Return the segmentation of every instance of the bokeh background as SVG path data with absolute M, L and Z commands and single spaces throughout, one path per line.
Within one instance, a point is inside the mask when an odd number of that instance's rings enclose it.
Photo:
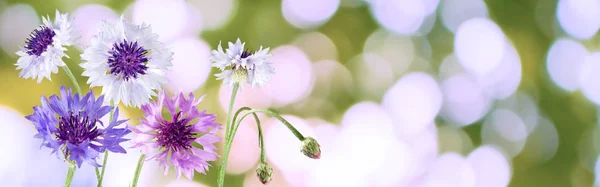
M 283 114 L 302 132 L 319 140 L 323 152 L 321 160 L 310 160 L 299 153 L 300 143 L 276 120 L 263 116 L 267 158 L 276 169 L 270 186 L 312 186 L 317 187 L 350 186 L 448 186 L 465 187 L 592 186 L 600 177 L 598 158 L 600 151 L 599 105 L 600 99 L 600 39 L 597 34 L 600 24 L 600 1 L 594 0 L 186 0 L 143 0 L 133 1 L 111 0 L 0 0 L 0 174 L 0 186 L 62 186 L 67 166 L 44 148 L 40 149 L 40 140 L 32 138 L 35 129 L 23 116 L 31 114 L 33 106 L 39 105 L 39 96 L 58 93 L 60 85 L 73 86 L 63 71 L 38 84 L 33 80 L 20 79 L 14 65 L 17 59 L 16 52 L 32 30 L 41 23 L 41 16 L 54 16 L 55 9 L 75 15 L 74 27 L 83 33 L 78 45 L 69 48 L 67 63 L 74 72 L 84 91 L 89 89 L 79 67 L 80 55 L 102 20 L 113 21 L 122 16 L 134 23 L 148 23 L 174 53 L 173 67 L 168 76 L 170 82 L 164 88 L 170 91 L 187 91 L 206 96 L 200 107 L 218 115 L 218 120 L 223 123 L 231 89 L 215 79 L 216 69 L 210 67 L 209 54 L 220 43 L 242 39 L 250 49 L 271 47 L 276 74 L 266 87 L 259 89 L 245 89 L 238 97 L 236 107 L 270 108 Z M 257 130 L 252 119 L 240 126 L 227 168 L 226 186 L 261 187 L 254 171 L 259 159 Z M 143 169 L 140 186 L 199 187 L 216 186 L 216 161 L 206 175 L 196 174 L 194 180 L 176 179 L 172 171 L 166 177 L 155 161 L 148 161 Z M 140 150 L 130 149 L 128 154 L 110 154 L 104 185 L 111 187 L 129 186 Z M 74 186 L 96 186 L 93 168 L 86 165 L 76 172 Z M 135 125 L 142 114 L 137 109 L 120 107 L 125 110 L 123 117 Z

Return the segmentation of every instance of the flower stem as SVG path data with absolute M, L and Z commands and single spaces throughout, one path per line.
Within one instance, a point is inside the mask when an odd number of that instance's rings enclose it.
M 257 125 L 259 136 L 259 146 L 261 149 L 261 162 L 266 162 L 266 158 L 264 148 L 264 140 L 263 136 L 262 129 L 259 118 L 258 117 L 254 112 L 253 115 Z M 227 143 L 231 144 L 230 145 L 230 147 L 232 143 L 238 128 L 241 123 L 241 121 L 237 123 L 236 124 L 236 120 L 239 114 L 243 111 L 247 110 L 251 110 L 251 108 L 247 107 L 243 107 L 239 109 L 238 110 L 233 117 L 233 121 L 235 125 L 232 131 L 232 133 L 231 137 Z
M 98 182 L 100 178 L 100 169 L 99 171 L 98 167 L 93 167 L 95 168 L 95 172 Z
M 64 187 L 70 187 L 73 179 L 74 173 L 76 169 L 76 165 L 72 163 L 69 163 L 68 166 L 69 166 L 65 182 Z
M 105 150 L 102 167 L 102 169 L 99 175 L 98 174 L 98 168 L 96 168 L 96 172 L 98 183 L 97 182 L 97 187 L 101 187 L 103 182 L 103 178 L 105 171 L 107 163 L 108 155 L 109 154 L 108 150 Z M 115 109 L 112 109 L 109 115 L 109 123 L 112 122 Z
M 233 125 L 231 122 L 231 115 L 233 108 L 236 96 L 239 88 L 239 84 L 235 83 L 233 87 L 232 93 L 231 95 L 230 102 L 228 110 L 227 117 L 225 133 L 225 145 L 231 139 L 230 136 Z M 223 187 L 224 183 L 225 173 L 225 167 L 227 163 L 227 158 L 223 157 L 221 164 L 218 171 L 218 175 L 217 182 L 219 187 Z M 226 148 L 224 155 L 228 155 L 229 154 L 227 149 Z
M 257 115 L 254 113 L 252 114 L 254 115 L 257 125 L 258 125 L 259 141 L 259 146 L 261 150 L 261 152 L 260 159 L 262 163 L 266 163 L 266 157 L 264 144 L 264 140 L 263 136 L 262 127 L 260 126 L 260 122 Z
M 145 154 L 141 154 L 139 159 L 138 162 L 135 172 L 133 181 L 131 186 L 134 187 L 136 187 L 138 182 L 139 176 L 141 172 L 141 168 L 142 169 L 145 156 Z
M 226 139 L 230 136 L 233 125 L 231 119 L 231 114 L 233 110 L 233 108 L 239 87 L 239 84 L 237 83 L 235 84 L 234 84 L 230 100 L 229 108 L 228 109 L 226 125 L 226 136 L 225 134 Z
M 252 108 L 247 107 L 243 107 L 238 110 L 234 116 L 233 121 L 234 123 L 232 127 L 230 135 L 228 139 L 226 139 L 225 144 L 224 153 L 222 156 L 222 161 L 221 165 L 219 169 L 219 173 L 220 175 L 222 170 L 224 173 L 224 168 L 226 168 L 227 164 L 228 157 L 231 149 L 232 144 L 238 128 L 242 120 L 236 121 L 238 122 L 235 121 L 237 117 L 242 111 L 246 110 L 250 110 Z M 258 117 L 255 113 L 252 113 L 256 121 L 257 126 L 259 131 L 259 145 L 261 149 L 261 161 L 265 161 L 266 163 L 266 157 L 264 151 L 264 143 L 262 133 L 262 128 L 260 124 L 260 121 Z M 218 182 L 218 186 L 221 187 L 223 186 L 224 179 L 223 181 Z
M 240 122 L 247 116 L 254 113 L 259 112 L 267 114 L 277 119 L 283 123 L 300 141 L 303 141 L 305 138 L 294 126 L 278 114 L 270 110 L 260 109 L 254 109 L 249 111 L 241 117 L 242 118 L 238 120 L 238 124 Z
M 97 187 L 101 187 L 102 186 L 103 178 L 106 168 L 108 156 L 108 150 L 105 150 L 104 155 L 104 157 L 102 167 L 99 178 L 98 177 L 98 182 Z
M 79 85 L 76 79 L 71 71 L 67 65 L 66 64 L 63 66 L 61 66 L 74 85 L 77 91 L 80 95 L 84 95 L 83 94 Z

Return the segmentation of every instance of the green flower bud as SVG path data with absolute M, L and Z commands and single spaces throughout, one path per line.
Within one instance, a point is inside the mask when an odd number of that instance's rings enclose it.
M 302 142 L 302 148 L 301 152 L 305 155 L 310 158 L 317 159 L 319 159 L 321 155 L 320 145 L 318 143 L 314 138 L 310 137 L 306 137 Z
M 258 166 L 256 170 L 257 176 L 259 178 L 260 182 L 266 185 L 271 181 L 272 177 L 273 169 L 268 163 L 262 162 L 258 165 Z

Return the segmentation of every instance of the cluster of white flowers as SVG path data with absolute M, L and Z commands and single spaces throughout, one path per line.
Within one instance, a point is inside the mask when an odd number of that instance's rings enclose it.
M 158 35 L 154 34 L 148 24 L 137 25 L 129 23 L 122 17 L 115 23 L 103 22 L 97 35 L 92 38 L 91 45 L 86 47 L 81 57 L 83 61 L 80 65 L 84 70 L 82 75 L 88 77 L 87 83 L 92 87 L 100 86 L 107 102 L 116 105 L 122 103 L 127 106 L 133 106 L 137 107 L 149 103 L 152 97 L 157 95 L 157 91 L 167 82 L 166 73 L 171 65 L 173 53 L 166 48 L 164 44 L 158 41 Z M 17 53 L 20 57 L 15 65 L 21 70 L 20 77 L 36 79 L 39 84 L 44 77 L 51 81 L 50 74 L 58 72 L 58 67 L 65 66 L 62 57 L 67 57 L 65 46 L 73 45 L 79 37 L 79 33 L 72 28 L 73 17 L 69 18 L 68 14 L 62 14 L 57 10 L 54 22 L 50 21 L 49 17 L 43 17 L 43 24 L 33 32 L 23 48 Z M 214 67 L 218 68 L 223 72 L 216 74 L 217 80 L 223 80 L 224 84 L 239 85 L 241 90 L 246 82 L 253 87 L 261 87 L 269 81 L 275 72 L 269 60 L 269 48 L 260 47 L 257 51 L 244 50 L 245 44 L 238 39 L 235 43 L 229 42 L 229 47 L 225 52 L 220 43 L 217 50 L 213 50 L 211 57 Z

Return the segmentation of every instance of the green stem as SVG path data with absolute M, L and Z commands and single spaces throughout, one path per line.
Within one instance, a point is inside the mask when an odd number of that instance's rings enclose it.
M 238 124 L 240 122 L 247 116 L 254 113 L 259 112 L 267 114 L 277 119 L 283 123 L 300 141 L 303 141 L 305 138 L 294 126 L 278 114 L 270 110 L 260 109 L 254 109 L 249 111 L 241 117 L 242 118 L 238 120 Z
M 231 129 L 233 126 L 231 119 L 231 114 L 233 110 L 233 108 L 239 87 L 239 84 L 237 83 L 235 84 L 234 84 L 230 100 L 230 102 L 227 115 L 226 128 L 226 134 L 225 136 L 227 140 L 230 135 L 231 133 Z
M 259 146 L 261 149 L 261 161 L 267 162 L 266 161 L 266 157 L 264 151 L 264 141 L 261 124 L 259 119 L 256 113 L 252 113 L 255 119 L 259 133 Z M 247 107 L 242 107 L 237 111 L 233 118 L 234 125 L 233 129 L 231 133 L 231 137 L 227 143 L 231 146 L 238 129 L 241 123 L 241 119 L 239 122 L 236 122 L 238 115 L 242 112 L 246 110 L 251 110 L 251 108 Z
M 74 85 L 76 89 L 77 93 L 79 93 L 80 95 L 84 95 L 83 94 L 79 85 L 76 79 L 71 71 L 67 65 L 66 64 L 63 66 L 61 66 Z
M 133 181 L 131 186 L 134 187 L 136 187 L 138 182 L 139 176 L 141 172 L 141 170 L 143 166 L 145 155 L 146 154 L 142 154 L 139 159 L 138 162 L 135 172 Z
M 233 87 L 232 93 L 231 95 L 230 102 L 228 110 L 227 117 L 225 133 L 225 142 L 229 142 L 231 132 L 233 125 L 231 122 L 231 113 L 232 113 L 235 100 L 239 87 L 239 83 L 235 83 Z M 225 175 L 225 167 L 227 160 L 225 159 L 227 158 L 223 159 L 218 171 L 218 175 L 217 182 L 219 187 L 223 187 Z
M 107 163 L 108 155 L 109 154 L 108 150 L 105 150 L 104 155 L 102 167 L 100 174 L 98 176 L 98 168 L 96 168 L 97 180 L 98 180 L 97 187 L 101 187 L 103 182 L 103 178 L 105 171 Z M 113 121 L 113 117 L 115 109 L 113 109 L 109 114 L 109 122 L 107 123 L 111 123 Z
M 225 142 L 224 154 L 222 156 L 222 162 L 219 169 L 219 174 L 224 174 L 224 168 L 226 168 L 227 164 L 228 157 L 231 149 L 232 144 L 238 128 L 242 120 L 240 120 L 236 122 L 235 120 L 239 114 L 240 113 L 245 110 L 250 110 L 250 108 L 248 107 L 243 107 L 238 110 L 234 116 L 233 124 L 233 128 L 228 139 Z M 259 132 L 259 145 L 261 149 L 261 161 L 265 161 L 266 163 L 266 157 L 264 151 L 264 143 L 262 133 L 262 128 L 260 124 L 260 120 L 256 114 L 252 113 L 256 121 Z M 224 180 L 220 181 L 218 181 L 218 186 L 221 187 L 225 184 L 223 184 Z M 223 173 L 220 172 L 223 171 Z
M 99 178 L 98 177 L 98 182 L 97 187 L 101 187 L 102 186 L 103 178 L 106 168 L 108 156 L 109 153 L 107 149 L 106 151 L 105 149 L 104 156 L 102 167 Z
M 68 166 L 69 166 L 65 182 L 64 187 L 70 187 L 73 179 L 74 173 L 76 169 L 76 165 L 72 163 L 69 163 Z
M 259 146 L 261 150 L 261 152 L 260 159 L 262 163 L 266 163 L 266 156 L 265 152 L 264 141 L 262 127 L 260 126 L 260 122 L 257 115 L 254 112 L 253 115 L 254 116 L 258 127 L 259 139 Z M 237 131 L 237 128 L 236 129 Z

